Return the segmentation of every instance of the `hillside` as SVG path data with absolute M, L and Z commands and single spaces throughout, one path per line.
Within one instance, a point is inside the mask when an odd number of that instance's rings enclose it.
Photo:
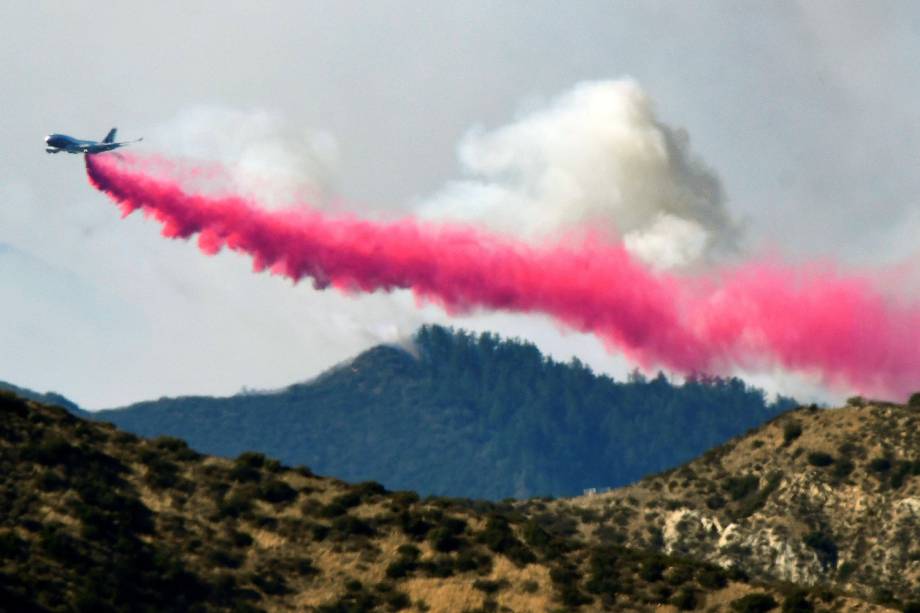
M 246 450 L 259 450 L 290 464 L 306 464 L 321 472 L 352 481 L 375 480 L 395 489 L 413 489 L 422 493 L 496 499 L 542 495 L 575 495 L 590 487 L 615 487 L 674 466 L 765 421 L 793 405 L 787 398 L 767 405 L 763 393 L 736 379 L 697 379 L 678 387 L 661 376 L 648 380 L 637 374 L 625 383 L 597 375 L 577 361 L 563 365 L 545 357 L 532 345 L 487 334 L 477 336 L 429 325 L 415 335 L 416 356 L 389 345 L 376 347 L 312 381 L 274 393 L 237 395 L 229 398 L 194 397 L 158 400 L 96 415 L 138 435 L 176 435 L 203 452 L 230 458 Z
M 315 475 L 307 468 L 288 468 L 260 454 L 246 453 L 233 460 L 202 456 L 175 438 L 140 439 L 106 424 L 83 421 L 62 410 L 0 393 L 0 611 L 113 611 L 145 609 L 160 611 L 215 611 L 304 610 L 325 613 L 352 611 L 498 611 L 599 610 L 626 611 L 731 610 L 750 613 L 782 607 L 784 611 L 875 611 L 884 609 L 825 590 L 813 591 L 749 581 L 741 571 L 729 572 L 709 564 L 582 538 L 570 517 L 547 512 L 546 503 L 535 501 L 526 513 L 506 504 L 439 498 L 420 499 L 410 492 L 389 492 L 374 482 L 352 485 Z
M 61 407 L 80 417 L 87 418 L 91 418 L 91 413 L 83 410 L 74 402 L 62 395 L 54 392 L 38 392 L 25 388 L 14 385 L 5 381 L 0 381 L 0 391 L 5 391 L 10 392 L 20 397 L 48 405 L 57 406 Z
M 830 410 L 798 408 L 743 436 L 710 451 L 690 463 L 616 491 L 554 503 L 554 512 L 581 516 L 580 530 L 588 537 L 635 546 L 650 546 L 671 554 L 693 553 L 719 565 L 740 567 L 753 576 L 813 585 L 825 584 L 864 595 L 880 602 L 920 600 L 920 406 L 902 406 L 854 400 L 852 406 Z

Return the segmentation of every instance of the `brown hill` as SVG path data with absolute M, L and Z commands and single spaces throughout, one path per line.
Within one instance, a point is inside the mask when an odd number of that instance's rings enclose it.
M 65 411 L 0 394 L 0 611 L 238 610 L 395 611 L 693 610 L 765 611 L 782 606 L 784 610 L 872 611 L 881 608 L 825 590 L 800 590 L 791 585 L 750 581 L 743 572 L 614 543 L 600 532 L 586 539 L 571 515 L 549 511 L 560 506 L 534 500 L 523 512 L 518 505 L 435 498 L 421 500 L 412 492 L 388 492 L 374 482 L 353 485 L 313 475 L 307 468 L 288 468 L 259 454 L 246 453 L 233 460 L 201 456 L 176 438 L 141 439 L 105 424 L 82 421 Z M 585 500 L 571 507 L 586 521 Z M 654 509 L 650 499 L 640 503 Z
M 753 577 L 816 586 L 824 585 L 887 604 L 920 600 L 920 407 L 866 402 L 855 398 L 847 408 L 828 410 L 801 407 L 678 468 L 615 491 L 556 502 L 552 512 L 580 517 L 580 530 L 585 538 L 654 549 L 674 555 L 694 555 L 724 567 L 741 568 Z

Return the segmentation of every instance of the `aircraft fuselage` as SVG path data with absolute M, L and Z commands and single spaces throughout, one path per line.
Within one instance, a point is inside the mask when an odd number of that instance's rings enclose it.
M 101 143 L 96 141 L 80 140 L 64 134 L 51 134 L 45 138 L 46 150 L 49 153 L 57 153 L 63 151 L 76 154 L 87 153 L 99 153 L 121 147 L 122 143 Z
M 45 139 L 47 153 L 53 153 L 66 152 L 74 154 L 95 154 L 113 150 L 131 143 L 141 140 L 121 142 L 114 142 L 116 130 L 113 128 L 103 141 L 94 141 L 77 139 L 68 135 L 56 133 L 48 135 Z

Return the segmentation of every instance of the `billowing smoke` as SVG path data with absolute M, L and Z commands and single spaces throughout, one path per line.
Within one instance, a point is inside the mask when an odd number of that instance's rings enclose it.
M 192 169 L 171 164 L 165 159 L 156 160 L 160 165 L 169 164 L 174 174 L 183 173 L 185 182 L 193 182 L 196 189 L 210 193 L 258 196 L 262 205 L 279 208 L 299 202 L 310 202 L 312 207 L 323 206 L 336 195 L 338 152 L 336 139 L 324 131 L 303 129 L 290 125 L 280 115 L 263 110 L 244 111 L 212 106 L 200 106 L 182 112 L 171 121 L 159 126 L 148 134 L 147 144 L 168 150 L 177 156 L 217 162 L 206 166 L 201 163 Z
M 657 268 L 677 268 L 705 262 L 736 247 L 737 227 L 726 210 L 724 194 L 718 179 L 690 150 L 687 134 L 657 120 L 649 98 L 633 80 L 585 82 L 546 106 L 492 132 L 473 130 L 460 144 L 459 157 L 468 178 L 448 185 L 423 206 L 423 214 L 429 218 L 485 223 L 496 230 L 525 238 L 545 238 L 581 232 L 585 227 L 621 238 L 629 252 Z
M 304 209 L 270 210 L 245 197 L 193 193 L 163 171 L 169 163 L 127 155 L 98 155 L 85 158 L 90 182 L 117 202 L 125 215 L 139 209 L 162 224 L 165 237 L 185 239 L 197 234 L 200 250 L 213 255 L 225 247 L 252 256 L 256 270 L 268 270 L 296 281 L 309 277 L 317 287 L 334 287 L 345 292 L 368 292 L 410 289 L 419 300 L 436 303 L 452 314 L 481 309 L 547 314 L 571 329 L 592 333 L 645 368 L 662 367 L 679 372 L 727 373 L 738 367 L 752 370 L 776 367 L 818 375 L 828 384 L 869 393 L 903 395 L 920 383 L 920 305 L 886 299 L 868 277 L 842 274 L 829 265 L 792 268 L 769 262 L 732 266 L 704 277 L 654 271 L 631 255 L 625 246 L 597 236 L 572 237 L 540 246 L 462 225 L 407 220 L 386 223 Z

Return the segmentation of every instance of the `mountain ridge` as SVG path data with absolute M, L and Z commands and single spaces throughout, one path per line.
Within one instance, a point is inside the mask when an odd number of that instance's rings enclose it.
M 677 386 L 661 375 L 650 380 L 635 372 L 626 383 L 596 374 L 577 360 L 564 364 L 542 356 L 534 345 L 515 340 L 503 340 L 492 334 L 475 335 L 431 325 L 416 333 L 417 356 L 387 344 L 375 347 L 313 379 L 277 391 L 220 398 L 194 397 L 155 400 L 93 414 L 137 434 L 179 436 L 201 451 L 230 458 L 246 450 L 256 450 L 350 480 L 377 480 L 394 489 L 413 489 L 424 493 L 497 499 L 541 495 L 575 495 L 590 487 L 619 486 L 688 460 L 712 446 L 761 423 L 794 404 L 789 398 L 768 405 L 762 392 L 737 379 L 697 378 Z

